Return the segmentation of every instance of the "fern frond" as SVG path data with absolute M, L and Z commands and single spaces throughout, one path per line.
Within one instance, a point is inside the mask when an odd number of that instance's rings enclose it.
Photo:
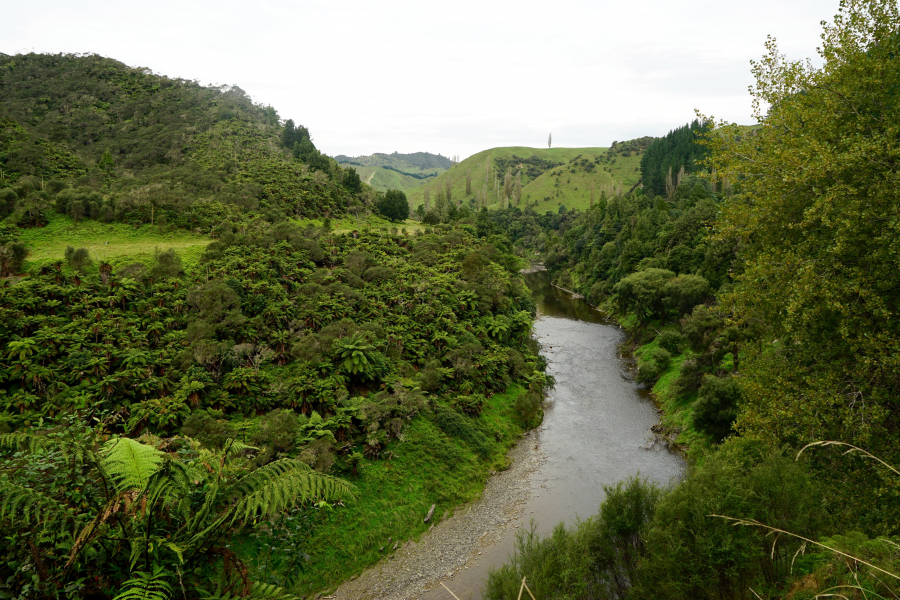
M 129 438 L 119 437 L 110 440 L 104 444 L 102 466 L 115 482 L 116 486 L 119 491 L 138 488 L 144 490 L 151 476 L 158 470 L 166 454 L 151 446 L 143 444 Z
M 291 594 L 282 588 L 276 586 L 258 582 L 254 582 L 248 595 L 227 593 L 223 595 L 219 595 L 202 597 L 202 600 L 297 600 L 301 600 L 296 596 Z
M 161 567 L 156 565 L 152 574 L 144 572 L 135 572 L 132 577 L 123 586 L 123 590 L 112 600 L 168 600 L 172 593 L 172 586 L 166 581 L 168 573 Z
M 255 470 L 237 482 L 233 487 L 233 492 L 240 498 L 233 508 L 231 523 L 239 521 L 243 524 L 250 522 L 256 517 L 268 518 L 303 503 L 317 499 L 337 500 L 354 498 L 356 488 L 345 481 L 315 471 L 301 461 L 294 459 L 282 459 Z
M 23 525 L 29 525 L 33 523 L 40 523 L 45 530 L 51 525 L 72 518 L 71 510 L 64 507 L 58 500 L 48 496 L 34 489 L 19 485 L 6 480 L 0 480 L 0 518 L 15 518 L 17 522 Z
M 13 432 L 9 433 L 0 434 L 0 448 L 5 448 L 21 450 L 27 449 L 31 452 L 51 444 L 51 440 L 48 439 L 46 435 L 28 432 Z
M 225 451 L 226 455 L 230 456 L 234 456 L 239 455 L 244 452 L 248 450 L 259 450 L 259 448 L 254 446 L 247 445 L 235 440 L 229 440 L 225 447 Z

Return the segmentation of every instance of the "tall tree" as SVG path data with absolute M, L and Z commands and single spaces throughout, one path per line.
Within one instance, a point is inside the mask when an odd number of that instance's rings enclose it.
M 730 199 L 717 226 L 717 239 L 736 245 L 745 264 L 735 293 L 726 300 L 746 321 L 766 325 L 769 344 L 761 344 L 743 368 L 748 407 L 739 421 L 739 428 L 747 433 L 799 444 L 826 438 L 860 444 L 894 464 L 900 457 L 895 439 L 900 429 L 900 293 L 900 253 L 896 244 L 900 233 L 900 142 L 895 125 L 900 121 L 900 62 L 896 57 L 900 16 L 896 2 L 886 0 L 845 2 L 832 24 L 823 24 L 821 69 L 800 61 L 788 61 L 769 37 L 766 55 L 752 67 L 756 83 L 751 89 L 759 128 L 752 131 L 730 124 L 706 138 L 714 152 L 711 163 L 718 175 L 733 183 L 736 195 Z M 868 487 L 867 497 L 878 497 L 883 491 Z

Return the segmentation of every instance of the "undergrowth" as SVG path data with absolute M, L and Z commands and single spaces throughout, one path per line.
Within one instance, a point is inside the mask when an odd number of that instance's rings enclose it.
M 336 462 L 335 468 L 358 488 L 358 500 L 346 506 L 308 508 L 305 514 L 295 520 L 296 529 L 284 538 L 294 545 L 293 551 L 306 556 L 297 569 L 290 572 L 271 567 L 271 560 L 284 550 L 269 536 L 246 539 L 241 544 L 242 553 L 262 575 L 267 575 L 271 583 L 290 586 L 295 593 L 304 595 L 332 588 L 376 563 L 410 540 L 418 540 L 431 527 L 480 495 L 490 473 L 508 468 L 506 454 L 523 431 L 514 411 L 515 400 L 527 392 L 522 387 L 512 386 L 506 392 L 489 397 L 479 417 L 465 417 L 466 422 L 487 443 L 486 454 L 464 434 L 449 435 L 440 429 L 431 418 L 421 416 L 414 419 L 398 440 L 391 443 L 383 454 L 385 460 L 365 461 L 356 476 L 352 475 L 350 462 L 345 457 Z M 433 519 L 427 524 L 423 520 L 433 503 L 435 507 Z

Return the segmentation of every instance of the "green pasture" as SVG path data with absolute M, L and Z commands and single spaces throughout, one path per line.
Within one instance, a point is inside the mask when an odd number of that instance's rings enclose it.
M 104 223 L 93 220 L 84 220 L 77 222 L 66 216 L 53 214 L 47 226 L 20 230 L 20 241 L 26 244 L 30 251 L 28 262 L 32 267 L 64 259 L 66 247 L 86 248 L 93 260 L 109 262 L 115 266 L 136 262 L 146 262 L 152 258 L 156 249 L 163 251 L 174 249 L 186 265 L 196 261 L 210 241 L 209 237 L 178 230 L 173 231 L 148 225 L 134 226 L 122 223 Z

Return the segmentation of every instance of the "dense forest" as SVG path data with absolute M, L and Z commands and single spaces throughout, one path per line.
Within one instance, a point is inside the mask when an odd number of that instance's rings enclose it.
M 753 68 L 757 127 L 741 127 L 701 117 L 660 137 L 614 142 L 605 154 L 552 158 L 483 153 L 483 189 L 448 173 L 412 214 L 404 192 L 376 193 L 358 174 L 319 152 L 308 128 L 254 103 L 237 86 L 206 87 L 92 55 L 0 55 L 0 535 L 0 597 L 20 599 L 313 598 L 358 573 L 430 527 L 424 520 L 476 498 L 488 474 L 507 467 L 505 453 L 525 431 L 541 423 L 543 394 L 554 382 L 531 334 L 536 308 L 519 270 L 537 255 L 558 286 L 578 293 L 622 324 L 638 381 L 652 390 L 664 416 L 654 432 L 687 458 L 683 479 L 663 487 L 636 476 L 607 488 L 598 514 L 541 538 L 534 527 L 521 533 L 508 563 L 489 575 L 485 598 L 521 599 L 525 578 L 536 598 L 607 599 L 897 598 L 900 588 L 900 450 L 897 445 L 900 358 L 898 216 L 898 7 L 889 1 L 848 2 L 822 35 L 821 68 L 785 59 L 772 38 Z M 76 232 L 85 220 L 155 238 L 162 232 L 199 236 L 204 248 L 191 256 L 166 247 L 102 259 L 76 243 L 54 257 L 31 261 L 34 230 Z M 627 168 L 629 185 L 582 188 L 582 210 L 508 201 L 486 208 L 488 175 L 493 174 L 493 194 L 522 199 L 512 168 L 555 186 Z M 444 156 L 394 154 L 423 168 L 446 169 Z M 364 216 L 377 209 L 392 221 L 380 230 Z
M 535 308 L 505 236 L 476 235 L 475 228 L 441 226 L 412 236 L 404 230 L 335 230 L 330 217 L 365 213 L 391 197 L 376 194 L 355 174 L 317 151 L 307 128 L 253 103 L 238 87 L 213 88 L 163 77 L 98 56 L 26 55 L 4 58 L 0 66 L 2 136 L 0 143 L 0 196 L 3 200 L 0 299 L 0 531 L 0 595 L 17 598 L 74 597 L 96 598 L 167 597 L 294 597 L 333 584 L 379 558 L 380 522 L 389 516 L 392 535 L 418 532 L 429 503 L 448 508 L 469 499 L 521 431 L 540 422 L 545 366 L 529 336 Z M 132 226 L 139 232 L 190 230 L 212 238 L 198 260 L 185 261 L 175 250 L 158 248 L 150 260 L 99 260 L 85 248 L 69 247 L 59 259 L 29 263 L 28 232 L 52 221 L 76 231 L 84 219 Z M 355 560 L 331 556 L 331 541 L 344 538 Z M 385 474 L 385 461 L 399 474 L 413 467 L 402 487 Z M 324 576 L 316 567 L 337 560 Z M 421 494 L 404 494 L 415 484 Z
M 897 332 L 897 144 L 893 128 L 898 108 L 894 92 L 900 78 L 894 55 L 900 18 L 893 2 L 849 3 L 823 33 L 822 69 L 787 61 L 770 38 L 765 56 L 753 65 L 758 128 L 697 120 L 650 144 L 642 160 L 643 189 L 606 199 L 587 211 L 540 215 L 514 210 L 491 213 L 491 227 L 508 232 L 523 252 L 540 251 L 555 281 L 603 307 L 628 329 L 640 380 L 652 387 L 665 413 L 658 433 L 686 452 L 691 465 L 684 482 L 663 489 L 638 477 L 608 488 L 598 515 L 541 539 L 533 530 L 520 535 L 514 558 L 488 580 L 488 598 L 514 598 L 525 575 L 538 598 L 815 598 L 833 595 L 849 598 L 895 597 L 898 589 L 900 492 L 898 475 L 896 358 L 900 344 Z
M 54 203 L 76 219 L 86 218 L 133 223 L 161 223 L 205 230 L 250 209 L 266 214 L 270 219 L 344 213 L 371 201 L 353 181 L 351 173 L 317 151 L 305 127 L 281 124 L 274 108 L 256 105 L 238 86 L 204 87 L 192 81 L 172 79 L 95 55 L 28 55 L 0 58 L 0 94 L 4 99 L 0 123 L 0 187 L 7 196 L 0 217 L 15 211 L 17 224 L 41 224 Z M 51 198 L 63 190 L 63 199 Z

